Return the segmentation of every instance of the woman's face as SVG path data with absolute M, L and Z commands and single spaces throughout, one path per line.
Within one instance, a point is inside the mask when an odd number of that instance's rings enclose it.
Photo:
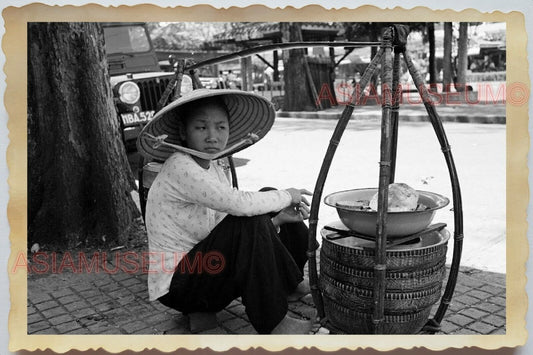
M 184 136 L 183 138 L 187 147 L 198 151 L 212 154 L 225 149 L 229 136 L 229 124 L 226 110 L 218 105 L 212 103 L 208 103 L 195 109 L 191 115 L 186 120 Z

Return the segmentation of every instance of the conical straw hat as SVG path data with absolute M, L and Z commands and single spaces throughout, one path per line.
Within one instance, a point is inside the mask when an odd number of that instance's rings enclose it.
M 257 136 L 258 140 L 263 138 L 271 128 L 275 119 L 275 111 L 271 102 L 267 99 L 256 94 L 240 90 L 218 89 L 213 90 L 207 89 L 196 89 L 174 101 L 159 111 L 140 133 L 137 142 L 137 149 L 143 156 L 160 161 L 164 161 L 176 151 L 177 149 L 157 143 L 156 137 L 168 136 L 163 141 L 175 145 L 182 145 L 179 133 L 180 108 L 186 104 L 203 98 L 220 96 L 225 104 L 229 115 L 229 136 L 227 148 L 242 141 L 252 134 Z M 231 152 L 232 154 L 249 146 L 245 145 Z

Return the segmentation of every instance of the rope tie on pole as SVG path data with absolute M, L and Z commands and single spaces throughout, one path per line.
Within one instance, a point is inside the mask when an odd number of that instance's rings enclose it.
M 377 264 L 374 266 L 374 270 L 378 271 L 382 271 L 386 270 L 386 264 Z
M 454 234 L 454 240 L 457 241 L 462 241 L 464 239 L 464 235 L 462 234 Z
M 446 145 L 441 147 L 441 151 L 445 154 L 451 152 L 451 147 L 450 145 Z

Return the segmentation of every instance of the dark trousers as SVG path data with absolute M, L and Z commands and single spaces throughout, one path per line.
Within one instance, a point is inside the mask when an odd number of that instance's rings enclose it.
M 287 297 L 303 279 L 303 268 L 307 259 L 307 226 L 302 222 L 283 225 L 278 236 L 268 214 L 251 217 L 228 216 L 215 227 L 211 233 L 191 250 L 177 266 L 172 279 L 169 292 L 158 299 L 162 304 L 186 314 L 196 312 L 218 312 L 230 304 L 234 299 L 241 297 L 251 324 L 261 334 L 268 334 L 284 317 L 288 308 Z

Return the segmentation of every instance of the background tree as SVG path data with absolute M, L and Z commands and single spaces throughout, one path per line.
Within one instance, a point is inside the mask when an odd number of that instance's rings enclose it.
M 381 41 L 381 36 L 383 29 L 392 24 L 388 22 L 370 22 L 366 23 L 354 22 L 343 22 L 344 28 L 344 36 L 347 41 L 366 41 L 377 42 Z M 376 72 L 372 77 L 370 83 L 374 88 L 377 88 L 378 82 L 379 72 Z M 374 46 L 370 48 L 371 52 L 370 57 L 372 60 L 377 53 L 378 49 L 379 48 Z
M 228 31 L 235 27 L 238 23 L 232 22 L 174 22 L 170 23 L 152 22 L 147 24 L 150 35 L 155 47 L 159 49 L 165 49 L 200 50 L 204 48 L 209 47 L 215 34 Z
M 429 58 L 428 62 L 429 80 L 430 91 L 437 91 L 437 75 L 436 71 L 435 38 L 435 27 L 433 22 L 428 22 L 426 25 L 427 35 L 429 47 Z
M 28 241 L 55 245 L 64 248 L 80 244 L 110 244 L 120 240 L 139 213 L 129 192 L 136 187 L 120 137 L 119 126 L 114 107 L 105 54 L 103 30 L 97 23 L 30 23 L 28 25 L 28 230 Z
M 443 91 L 448 92 L 450 91 L 453 81 L 452 58 L 452 49 L 453 33 L 452 22 L 445 22 L 444 25 L 443 53 Z
M 468 22 L 461 22 L 459 25 L 459 36 L 458 40 L 457 61 L 457 70 L 456 91 L 464 91 L 466 83 L 466 75 L 468 63 L 468 56 L 467 58 L 468 50 Z
M 283 51 L 284 75 L 285 92 L 283 106 L 283 111 L 309 111 L 316 110 L 316 105 L 313 100 L 311 91 L 307 81 L 306 72 L 304 71 L 306 58 L 304 49 L 292 49 L 294 50 Z M 280 26 L 282 34 L 282 41 L 287 42 L 302 42 L 302 36 L 300 24 L 296 22 L 281 22 Z

